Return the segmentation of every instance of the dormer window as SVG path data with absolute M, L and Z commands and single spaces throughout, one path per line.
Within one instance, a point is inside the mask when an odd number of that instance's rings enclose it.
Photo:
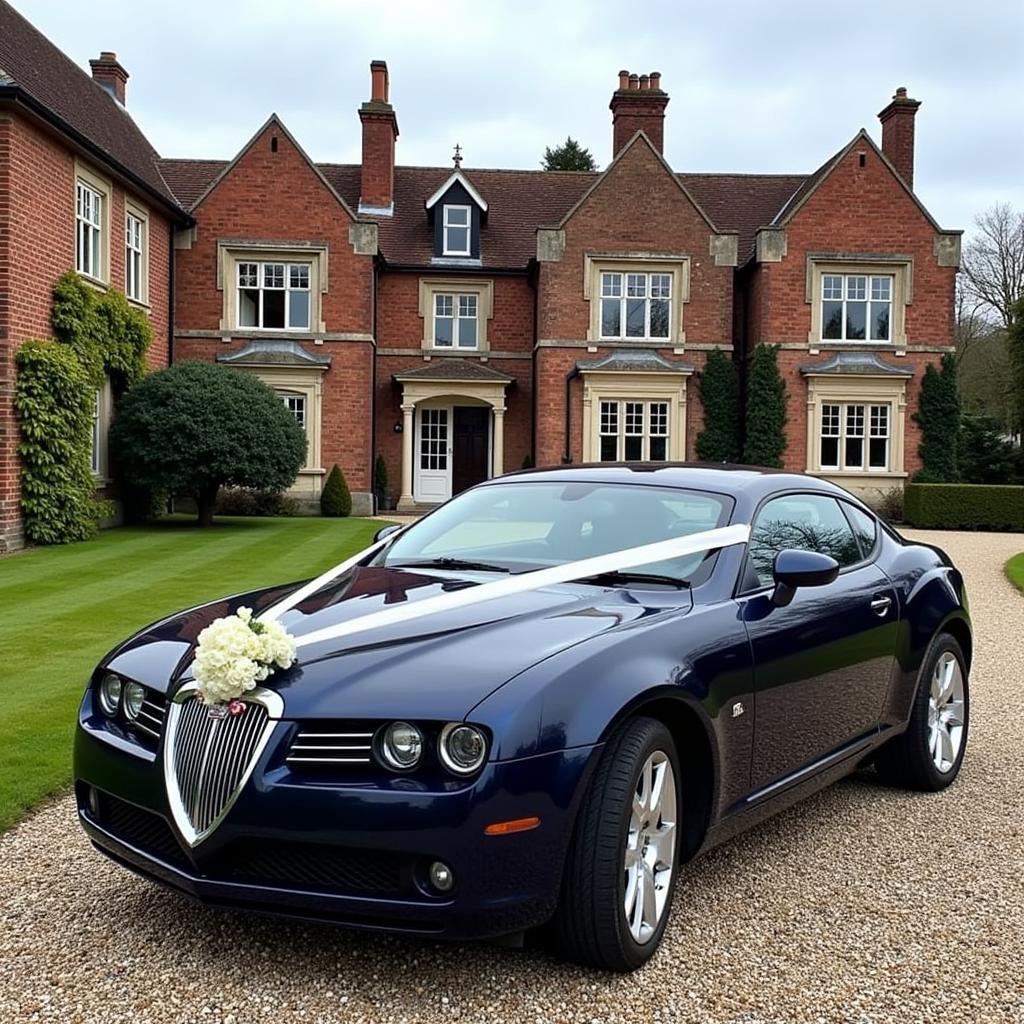
M 472 218 L 471 207 L 467 205 L 444 205 L 443 210 L 443 256 L 471 256 L 471 240 Z

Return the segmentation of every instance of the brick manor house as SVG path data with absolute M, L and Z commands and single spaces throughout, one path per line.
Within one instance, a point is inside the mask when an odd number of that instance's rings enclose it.
M 149 312 L 155 332 L 150 365 L 185 359 L 212 360 L 256 374 L 276 390 L 308 434 L 308 455 L 294 493 L 315 500 L 332 464 L 342 467 L 353 493 L 355 512 L 370 512 L 374 458 L 383 455 L 399 509 L 429 506 L 482 479 L 532 462 L 692 459 L 703 418 L 697 381 L 710 349 L 722 348 L 743 368 L 756 345 L 776 344 L 788 389 L 787 468 L 824 475 L 870 498 L 901 484 L 919 465 L 915 409 L 924 368 L 951 348 L 960 232 L 941 230 L 913 191 L 916 102 L 901 88 L 881 112 L 881 149 L 863 128 L 810 174 L 706 174 L 675 171 L 662 155 L 668 97 L 659 76 L 621 73 L 611 96 L 612 152 L 605 170 L 592 173 L 397 165 L 399 125 L 384 62 L 370 64 L 370 97 L 357 108 L 362 164 L 314 163 L 275 114 L 231 160 L 160 158 L 127 112 L 126 71 L 111 52 L 91 61 L 92 79 L 0 0 L 0 550 L 20 544 L 16 421 L 11 408 L 15 349 L 27 338 L 49 335 L 50 289 L 70 266 L 99 288 L 116 287 Z M 104 393 L 97 398 L 94 465 L 99 485 L 106 477 L 105 427 L 114 410 Z

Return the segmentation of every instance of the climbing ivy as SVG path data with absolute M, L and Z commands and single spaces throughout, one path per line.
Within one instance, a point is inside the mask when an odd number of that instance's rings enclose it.
M 15 409 L 20 428 L 21 502 L 27 538 L 34 543 L 51 544 L 81 540 L 93 534 L 103 518 L 112 514 L 112 504 L 95 498 L 97 482 L 91 471 L 92 423 L 96 392 L 109 376 L 115 400 L 146 373 L 145 354 L 152 339 L 152 330 L 145 313 L 132 307 L 120 291 L 98 292 L 70 270 L 55 283 L 51 319 L 55 341 L 27 340 L 16 354 Z

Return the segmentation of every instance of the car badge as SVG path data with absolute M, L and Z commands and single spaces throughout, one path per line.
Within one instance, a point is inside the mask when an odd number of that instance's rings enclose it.
M 227 719 L 229 712 L 227 706 L 222 704 L 212 704 L 207 707 L 207 715 L 209 719 L 220 720 Z
M 732 717 L 736 718 L 741 716 L 745 713 L 745 708 L 742 702 L 736 702 L 732 707 Z

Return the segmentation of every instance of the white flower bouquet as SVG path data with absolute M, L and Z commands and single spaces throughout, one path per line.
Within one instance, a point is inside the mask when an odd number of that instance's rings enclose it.
M 276 621 L 261 622 L 252 619 L 252 609 L 240 607 L 234 615 L 218 618 L 200 633 L 193 668 L 193 674 L 205 703 L 212 704 L 229 703 L 267 679 L 277 668 L 288 669 L 295 660 L 296 647 L 294 638 Z

